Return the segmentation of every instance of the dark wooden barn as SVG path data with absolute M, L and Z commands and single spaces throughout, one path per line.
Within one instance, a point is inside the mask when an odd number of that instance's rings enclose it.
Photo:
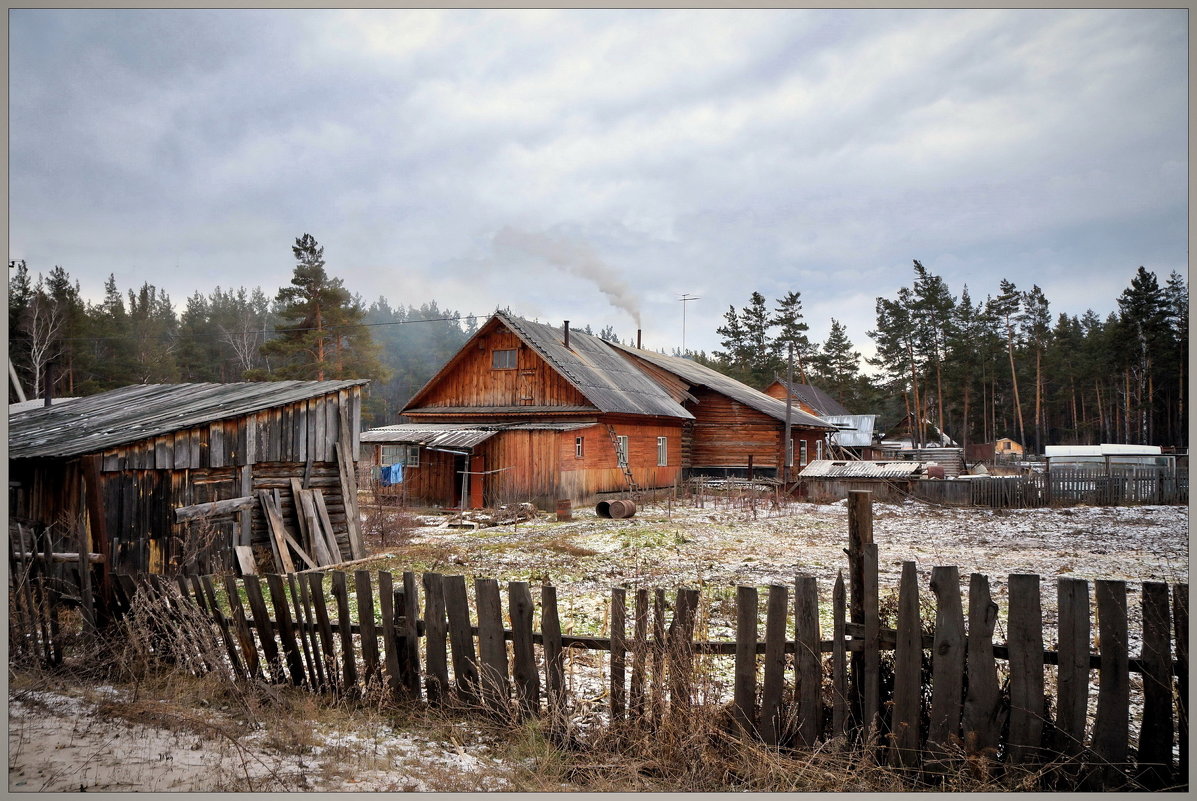
M 362 381 L 293 381 L 216 384 L 136 385 L 9 416 L 10 518 L 71 549 L 83 537 L 114 573 L 208 572 L 235 564 L 232 545 L 252 545 L 269 560 L 271 536 L 259 499 L 262 490 L 278 497 L 284 517 L 298 532 L 293 488 L 319 490 L 339 549 L 345 558 L 363 557 L 357 511 L 355 461 L 357 453 Z M 178 509 L 210 512 L 179 521 Z
M 447 364 L 414 396 L 403 413 L 413 424 L 365 432 L 363 440 L 377 444 L 380 460 L 395 459 L 399 447 L 406 447 L 403 490 L 412 501 L 454 507 L 461 505 L 463 497 L 474 507 L 529 500 L 547 508 L 560 499 L 580 501 L 598 493 L 674 486 L 681 476 L 683 424 L 692 418 L 666 391 L 602 340 L 565 326 L 558 328 L 499 312 L 492 316 Z

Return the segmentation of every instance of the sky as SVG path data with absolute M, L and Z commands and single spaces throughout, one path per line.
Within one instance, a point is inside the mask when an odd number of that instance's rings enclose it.
M 499 308 L 546 322 L 614 329 L 627 342 L 641 327 L 646 348 L 718 351 L 723 315 L 758 291 L 771 301 L 798 290 L 812 340 L 823 341 L 835 317 L 867 357 L 877 300 L 913 283 L 914 258 L 977 301 L 997 292 L 1000 279 L 1043 288 L 1054 313 L 1111 312 L 1140 264 L 1160 276 L 1187 271 L 1187 10 L 66 10 L 14 9 L 9 12 L 9 253 L 36 274 L 61 265 L 97 300 L 110 273 L 123 291 L 153 283 L 181 309 L 196 290 L 258 285 L 271 295 L 291 280 L 294 239 L 308 232 L 322 244 L 328 271 L 368 303 L 382 296 L 393 306 L 427 303 L 484 317 Z

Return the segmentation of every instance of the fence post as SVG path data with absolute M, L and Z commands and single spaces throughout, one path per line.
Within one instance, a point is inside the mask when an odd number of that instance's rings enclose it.
M 621 587 L 612 588 L 610 615 L 610 712 L 612 722 L 622 720 L 625 712 L 626 692 L 626 591 Z
M 1144 582 L 1142 586 L 1142 617 L 1143 625 L 1142 652 L 1144 704 L 1136 762 L 1139 770 L 1138 779 L 1147 789 L 1156 790 L 1165 787 L 1168 783 L 1171 771 L 1173 744 L 1173 698 L 1171 674 L 1172 670 L 1168 584 L 1159 582 Z
M 425 694 L 431 704 L 440 704 L 446 699 L 448 688 L 447 629 L 445 617 L 445 606 L 442 575 L 437 573 L 424 573 L 423 578 L 425 593 L 426 660 L 427 672 Z
M 374 679 L 378 676 L 380 669 L 377 634 L 374 618 L 374 608 L 370 575 L 369 570 L 356 570 L 355 575 L 355 584 L 363 665 L 363 681 L 367 690 Z
M 797 682 L 796 692 L 797 706 L 797 722 L 799 742 L 806 747 L 812 747 L 822 729 L 822 707 L 821 692 L 822 676 L 817 587 L 815 577 L 802 575 L 795 578 L 795 662 Z
M 871 491 L 849 490 L 848 495 L 848 549 L 850 601 L 849 620 L 862 628 L 865 622 L 864 605 L 864 573 L 863 550 L 865 545 L 873 541 L 872 522 L 872 495 Z M 865 669 L 864 652 L 856 650 L 850 656 L 852 683 L 850 697 L 850 716 L 858 725 L 867 726 L 869 722 L 864 706 L 865 691 L 863 682 Z
M 937 566 L 932 569 L 930 588 L 936 599 L 936 613 L 932 657 L 932 692 L 928 744 L 937 757 L 943 757 L 946 747 L 960 734 L 965 658 L 965 631 L 958 570 L 955 566 Z
M 342 663 L 342 691 L 347 694 L 354 694 L 358 693 L 356 663 L 351 624 L 351 614 L 348 602 L 347 577 L 343 571 L 333 571 L 331 575 L 332 594 L 337 601 L 338 624 Z M 252 576 L 247 576 L 245 580 L 248 588 Z
M 737 587 L 736 601 L 737 619 L 736 629 L 733 708 L 733 716 L 744 732 L 751 733 L 755 732 L 756 657 L 758 605 L 758 593 L 756 587 L 741 585 Z
M 1009 578 L 1008 638 L 1010 673 L 1010 722 L 1007 748 L 1011 764 L 1020 764 L 1036 761 L 1040 754 L 1044 717 L 1044 698 L 1042 614 L 1040 599 L 1040 576 L 1032 574 L 1011 574 Z
M 997 618 L 998 607 L 991 599 L 987 575 L 972 573 L 970 577 L 967 652 L 968 687 L 965 699 L 963 729 L 967 754 L 995 759 L 1001 725 L 995 659 L 992 640 Z
M 1076 757 L 1084 749 L 1088 696 L 1090 649 L 1090 598 L 1088 581 L 1072 578 L 1061 578 L 1057 580 L 1058 594 L 1058 640 L 1056 750 L 1065 756 Z
M 494 713 L 506 713 L 510 696 L 507 658 L 498 583 L 495 579 L 475 578 L 475 587 L 478 621 L 478 633 L 482 698 Z
M 539 683 L 536 669 L 532 635 L 533 631 L 533 607 L 528 582 L 509 582 L 508 589 L 510 614 L 513 636 L 513 676 L 517 692 L 518 708 L 522 718 L 538 714 L 539 710 Z
M 395 699 L 399 697 L 401 682 L 401 673 L 396 626 L 397 601 L 402 598 L 402 593 L 395 591 L 393 584 L 393 575 L 388 571 L 378 571 L 378 589 L 382 626 L 387 683 L 389 691 Z
M 766 642 L 762 704 L 760 715 L 762 738 L 767 745 L 777 745 L 781 738 L 784 717 L 782 713 L 781 702 L 783 693 L 787 618 L 788 614 L 788 588 L 784 585 L 774 584 L 769 587 L 767 599 Z
M 878 582 L 878 557 L 876 544 L 871 542 L 863 546 L 863 607 L 864 617 L 862 699 L 862 721 L 865 743 L 869 743 L 879 731 L 880 677 L 880 628 Z
M 269 615 L 267 611 L 258 576 L 250 575 L 243 578 L 248 603 L 252 612 L 254 628 L 256 628 L 263 655 L 266 661 L 265 673 L 270 682 L 282 682 L 284 675 Z
M 1179 786 L 1187 786 L 1189 765 L 1188 742 L 1188 647 L 1189 633 L 1188 592 L 1189 584 L 1173 584 L 1173 624 L 1176 641 L 1176 647 L 1177 721 L 1179 752 L 1177 778 Z
M 548 705 L 554 723 L 558 722 L 564 710 L 564 668 L 562 639 L 555 586 L 543 585 L 541 589 L 541 619 Z
M 648 590 L 641 588 L 636 591 L 635 622 L 632 669 L 629 704 L 631 715 L 637 718 L 645 717 L 645 671 L 648 647 L 647 647 L 649 612 Z
M 845 596 L 845 586 L 842 571 L 839 571 L 833 588 L 833 682 L 832 737 L 847 733 L 848 715 L 847 654 L 845 636 L 846 615 Z
M 914 562 L 904 561 L 899 586 L 899 603 L 895 651 L 894 684 L 894 700 L 891 729 L 893 733 L 891 763 L 901 767 L 912 767 L 918 764 L 920 701 L 921 691 L 921 660 L 922 652 L 917 570 Z
M 403 595 L 404 601 L 402 609 L 396 608 L 397 613 L 402 612 L 402 626 L 400 630 L 400 670 L 404 687 L 410 698 L 420 699 L 419 630 L 418 626 L 419 614 L 419 593 L 415 572 L 405 571 L 403 575 Z
M 320 645 L 327 683 L 327 688 L 335 692 L 339 691 L 340 685 L 338 678 L 339 671 L 337 666 L 334 645 L 334 639 L 323 590 L 323 574 L 319 572 L 305 574 L 311 597 L 315 620 L 319 635 Z
M 1100 658 L 1098 703 L 1092 743 L 1093 750 L 1103 763 L 1101 790 L 1120 789 L 1128 753 L 1129 717 L 1129 669 L 1126 588 L 1126 582 L 1120 581 L 1097 580 L 1096 586 L 1100 647 Z

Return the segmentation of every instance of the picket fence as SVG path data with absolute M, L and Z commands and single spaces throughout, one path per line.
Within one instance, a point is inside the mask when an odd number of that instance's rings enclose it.
M 1016 509 L 1079 505 L 1121 506 L 1147 504 L 1166 505 L 1183 505 L 1188 503 L 1188 470 L 1182 470 L 1171 476 L 1151 468 L 1127 468 L 1108 475 L 1087 471 L 1064 470 L 1057 468 L 1048 473 L 1040 473 L 1029 476 L 979 477 L 949 481 L 928 480 L 912 482 L 910 492 L 916 497 L 939 504 Z
M 199 674 L 221 669 L 237 679 L 287 683 L 319 692 L 352 696 L 379 690 L 399 698 L 471 707 L 514 720 L 540 715 L 554 722 L 568 721 L 578 702 L 566 686 L 566 654 L 569 649 L 603 653 L 607 717 L 613 725 L 651 726 L 710 702 L 725 704 L 733 724 L 771 746 L 804 749 L 834 740 L 871 752 L 874 759 L 924 775 L 982 761 L 1000 768 L 1054 766 L 1053 780 L 1070 789 L 1183 789 L 1188 781 L 1187 682 L 1188 584 L 1142 583 L 1140 656 L 1130 656 L 1126 581 L 1095 581 L 1098 647 L 1092 650 L 1090 582 L 1059 578 L 1057 625 L 1044 627 L 1039 575 L 1009 575 L 1005 643 L 993 643 L 998 610 L 984 574 L 972 573 L 964 597 L 957 567 L 934 567 L 927 584 L 936 608 L 933 622 L 920 617 L 920 580 L 914 563 L 903 563 L 894 628 L 884 627 L 869 492 L 854 492 L 849 499 L 848 581 L 840 574 L 833 587 L 830 639 L 821 634 L 817 581 L 808 575 L 767 589 L 762 640 L 758 587 L 736 587 L 734 641 L 696 641 L 696 620 L 707 613 L 698 589 L 612 588 L 607 637 L 563 634 L 555 586 L 541 586 L 538 607 L 527 582 L 508 582 L 506 616 L 497 579 L 474 579 L 473 615 L 465 576 L 337 570 L 259 576 L 115 576 L 111 615 L 129 614 L 141 604 L 155 604 L 166 629 L 182 630 L 199 618 L 217 650 L 160 633 L 161 656 Z M 44 573 L 10 587 L 10 641 L 14 653 L 52 663 L 61 661 L 63 640 L 58 618 L 61 593 Z M 732 677 L 730 698 L 712 698 L 701 690 L 721 659 Z M 1136 731 L 1131 720 L 1131 684 L 1142 709 Z M 1096 674 L 1096 715 L 1089 715 L 1090 684 Z M 1044 649 L 1053 632 L 1059 645 Z

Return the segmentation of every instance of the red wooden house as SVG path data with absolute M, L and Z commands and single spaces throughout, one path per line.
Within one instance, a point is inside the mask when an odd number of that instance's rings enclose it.
M 403 412 L 410 422 L 364 432 L 360 439 L 374 446 L 376 464 L 402 464 L 402 492 L 410 501 L 448 506 L 479 506 L 530 500 L 548 508 L 558 500 L 589 501 L 596 493 L 675 486 L 686 470 L 733 474 L 746 470 L 750 454 L 760 475 L 773 475 L 781 465 L 785 404 L 693 362 L 617 345 L 577 331 L 524 320 L 498 311 L 411 400 Z M 795 444 L 795 465 L 832 426 L 794 408 L 791 424 Z

